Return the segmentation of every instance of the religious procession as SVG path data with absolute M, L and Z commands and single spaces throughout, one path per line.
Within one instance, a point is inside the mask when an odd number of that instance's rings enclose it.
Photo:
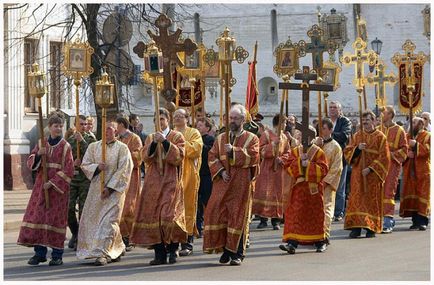
M 247 267 L 257 261 L 256 270 L 266 269 L 259 259 L 271 255 L 267 262 L 296 262 L 307 255 L 315 255 L 312 263 L 344 246 L 367 246 L 361 252 L 378 243 L 392 244 L 394 239 L 418 237 L 428 240 L 427 255 L 429 259 L 430 175 L 430 4 L 419 4 L 336 4 L 173 4 L 81 4 L 4 4 L 5 81 L 11 82 L 5 95 L 5 191 L 28 186 L 29 198 L 11 250 L 23 249 L 16 266 L 38 270 L 45 265 L 61 267 L 67 265 L 91 271 L 125 262 L 133 256 L 140 256 L 132 271 L 147 267 L 161 268 L 160 274 L 189 262 L 198 255 L 208 257 L 205 267 L 222 265 Z M 249 262 L 249 254 L 263 242 L 267 247 L 256 258 Z M 30 27 L 25 28 L 21 17 L 38 11 L 45 16 L 25 18 Z M 14 279 L 13 267 L 7 268 L 7 251 L 5 257 L 5 276 Z M 145 252 L 151 252 L 153 256 L 144 261 Z M 383 15 L 385 9 L 391 9 L 391 15 Z M 261 242 L 255 242 L 255 235 L 261 235 Z M 75 258 L 65 261 L 65 253 Z M 235 18 L 226 17 L 229 9 Z M 47 30 L 36 28 L 40 22 Z M 30 124 L 33 131 L 23 131 Z M 247 15 L 241 23 L 238 16 Z M 426 269 L 429 278 L 429 261 Z

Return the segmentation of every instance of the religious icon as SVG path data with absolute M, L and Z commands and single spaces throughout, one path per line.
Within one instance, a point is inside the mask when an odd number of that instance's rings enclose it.
M 184 69 L 198 69 L 200 68 L 199 63 L 199 51 L 195 50 L 197 51 L 192 52 L 194 53 L 190 55 L 185 55 L 184 63 L 185 65 Z
M 294 56 L 294 51 L 292 50 L 282 50 L 281 55 L 282 55 L 280 61 L 280 68 L 293 68 Z
M 69 69 L 73 71 L 79 72 L 83 72 L 86 71 L 86 51 L 85 49 L 71 48 L 69 51 Z
M 328 25 L 329 37 L 331 40 L 336 39 L 340 39 L 341 37 L 341 23 L 329 23 Z
M 322 79 L 323 79 L 322 83 L 328 85 L 335 85 L 335 69 L 331 68 L 326 68 L 321 71 L 323 72 Z

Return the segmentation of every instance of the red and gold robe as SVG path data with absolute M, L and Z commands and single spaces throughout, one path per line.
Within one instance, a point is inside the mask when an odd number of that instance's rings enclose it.
M 277 135 L 268 129 L 261 136 L 259 141 L 260 147 L 260 153 L 262 160 L 260 167 L 260 171 L 255 184 L 255 190 L 253 197 L 252 214 L 268 218 L 283 218 L 283 177 L 282 172 L 286 172 L 282 164 L 278 164 L 276 170 L 274 170 L 276 155 L 284 161 L 285 155 L 289 150 L 289 145 L 285 135 L 282 133 L 280 138 L 281 142 L 278 149 L 272 146 L 272 141 L 277 139 Z
M 140 196 L 141 187 L 141 183 L 140 166 L 142 162 L 141 155 L 142 143 L 140 137 L 132 132 L 128 132 L 128 136 L 120 138 L 119 140 L 128 146 L 129 151 L 130 151 L 133 163 L 133 168 L 130 181 L 129 187 L 126 194 L 124 205 L 121 218 L 120 227 L 122 237 L 129 237 L 132 227 L 134 221 L 134 217 L 136 204 Z
M 288 156 L 287 169 L 294 182 L 290 195 L 287 208 L 285 212 L 285 218 L 284 231 L 282 241 L 287 242 L 291 240 L 303 245 L 310 244 L 325 240 L 324 221 L 324 214 L 323 195 L 324 187 L 322 179 L 328 174 L 327 160 L 324 151 L 316 145 L 311 145 L 307 152 L 309 160 L 308 164 L 306 168 L 302 167 L 301 162 L 302 146 L 298 146 L 293 148 Z
M 45 196 L 43 186 L 44 182 L 41 164 L 42 158 L 35 164 L 36 155 L 39 150 L 40 140 L 38 145 L 32 150 L 31 154 L 27 160 L 27 165 L 29 169 L 38 171 L 30 199 L 23 218 L 17 243 L 20 245 L 29 246 L 39 245 L 63 250 L 66 233 L 69 192 L 70 183 L 74 172 L 73 159 L 71 147 L 66 140 L 62 139 L 55 145 L 51 146 L 47 141 L 45 146 L 47 155 L 47 170 L 48 182 L 53 186 L 48 189 L 49 197 L 49 208 L 45 210 Z
M 410 217 L 416 213 L 422 216 L 428 217 L 430 213 L 430 137 L 430 133 L 422 129 L 416 136 L 415 139 L 417 143 L 414 149 L 415 157 L 413 160 L 415 177 L 411 177 L 411 159 L 407 159 L 403 167 L 403 190 L 401 195 L 400 212 L 400 217 Z M 408 141 L 410 139 L 408 135 L 407 137 Z
M 224 150 L 224 145 L 228 142 L 225 133 L 219 135 L 208 155 L 208 161 L 213 181 L 213 190 L 205 210 L 204 219 L 205 228 L 204 233 L 203 250 L 205 253 L 222 252 L 224 248 L 232 252 L 236 253 L 242 235 L 243 237 L 243 249 L 245 249 L 246 239 L 246 225 L 248 221 L 249 206 L 252 198 L 252 182 L 256 176 L 259 159 L 259 140 L 257 136 L 249 132 L 243 130 L 235 139 L 233 143 L 233 157 L 229 159 L 230 165 L 230 181 L 225 183 L 219 173 L 225 169 L 228 162 L 227 154 Z
M 146 166 L 146 173 L 142 190 L 136 209 L 136 213 L 130 240 L 134 244 L 147 247 L 163 242 L 167 244 L 174 242 L 186 242 L 187 238 L 187 234 L 185 220 L 184 198 L 181 177 L 182 179 L 184 151 L 184 138 L 182 134 L 171 129 L 166 138 L 171 145 L 166 153 L 162 146 L 163 174 L 161 176 L 158 164 L 158 154 L 157 149 L 150 156 L 150 148 L 155 134 L 148 135 L 142 150 L 142 156 Z
M 401 173 L 402 163 L 406 160 L 407 156 L 407 152 L 408 146 L 406 137 L 404 129 L 400 126 L 394 123 L 393 125 L 389 127 L 383 126 L 381 129 L 385 135 L 387 139 L 388 144 L 390 153 L 390 163 L 388 173 L 384 184 L 383 211 L 383 216 L 393 217 L 395 208 L 395 196 L 399 177 Z
M 383 184 L 387 175 L 390 162 L 390 156 L 389 149 L 385 135 L 380 130 L 375 130 L 370 133 L 364 132 L 364 141 L 367 145 L 365 151 L 365 168 L 369 167 L 371 171 L 366 177 L 367 184 L 366 189 L 366 193 L 363 187 L 362 168 L 362 152 L 358 149 L 358 145 L 363 142 L 361 133 L 359 130 L 344 150 L 345 159 L 352 166 L 351 183 L 351 190 L 349 196 L 348 205 L 345 218 L 344 229 L 350 230 L 354 228 L 365 228 L 378 233 L 382 232 L 383 220 Z M 355 157 L 355 153 L 360 151 L 359 155 Z

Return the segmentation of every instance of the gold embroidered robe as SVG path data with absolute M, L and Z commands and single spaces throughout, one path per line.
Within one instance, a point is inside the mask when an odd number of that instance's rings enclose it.
M 100 181 L 101 177 L 100 173 L 95 175 L 99 163 L 102 162 L 102 142 L 100 141 L 90 144 L 82 161 L 81 168 L 86 176 L 91 182 L 87 198 L 83 210 L 79 228 L 77 250 L 77 257 L 80 259 L 97 258 L 106 255 L 113 259 L 117 258 L 121 254 L 125 248 L 120 231 L 120 221 L 126 193 L 130 181 L 133 164 L 130 152 L 127 146 L 123 142 L 117 141 L 106 145 L 106 155 L 105 186 L 114 190 L 108 198 L 102 199 Z

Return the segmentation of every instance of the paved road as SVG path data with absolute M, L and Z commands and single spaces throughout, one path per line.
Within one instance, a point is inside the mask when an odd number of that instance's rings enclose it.
M 285 281 L 302 280 L 356 280 L 360 281 L 371 280 L 409 280 L 426 281 L 430 280 L 430 228 L 427 232 L 409 231 L 410 220 L 398 219 L 394 234 L 378 235 L 373 239 L 360 238 L 356 240 L 347 239 L 348 231 L 344 231 L 342 222 L 332 224 L 332 244 L 325 253 L 316 253 L 312 247 L 299 247 L 295 255 L 289 255 L 279 250 L 278 246 L 281 242 L 282 230 L 274 231 L 270 228 L 263 230 L 256 230 L 257 221 L 253 221 L 251 236 L 252 244 L 241 267 L 218 264 L 219 255 L 210 255 L 201 253 L 202 239 L 195 241 L 195 252 L 192 256 L 180 258 L 180 262 L 174 265 L 149 266 L 148 262 L 153 258 L 153 251 L 137 248 L 128 253 L 119 263 L 113 263 L 103 267 L 96 267 L 90 264 L 84 264 L 77 260 L 73 251 L 65 248 L 64 265 L 57 267 L 49 267 L 47 263 L 34 267 L 27 265 L 27 261 L 33 254 L 32 249 L 15 245 L 18 232 L 6 232 L 4 236 L 4 280 L 112 280 L 197 280 L 281 280 Z

